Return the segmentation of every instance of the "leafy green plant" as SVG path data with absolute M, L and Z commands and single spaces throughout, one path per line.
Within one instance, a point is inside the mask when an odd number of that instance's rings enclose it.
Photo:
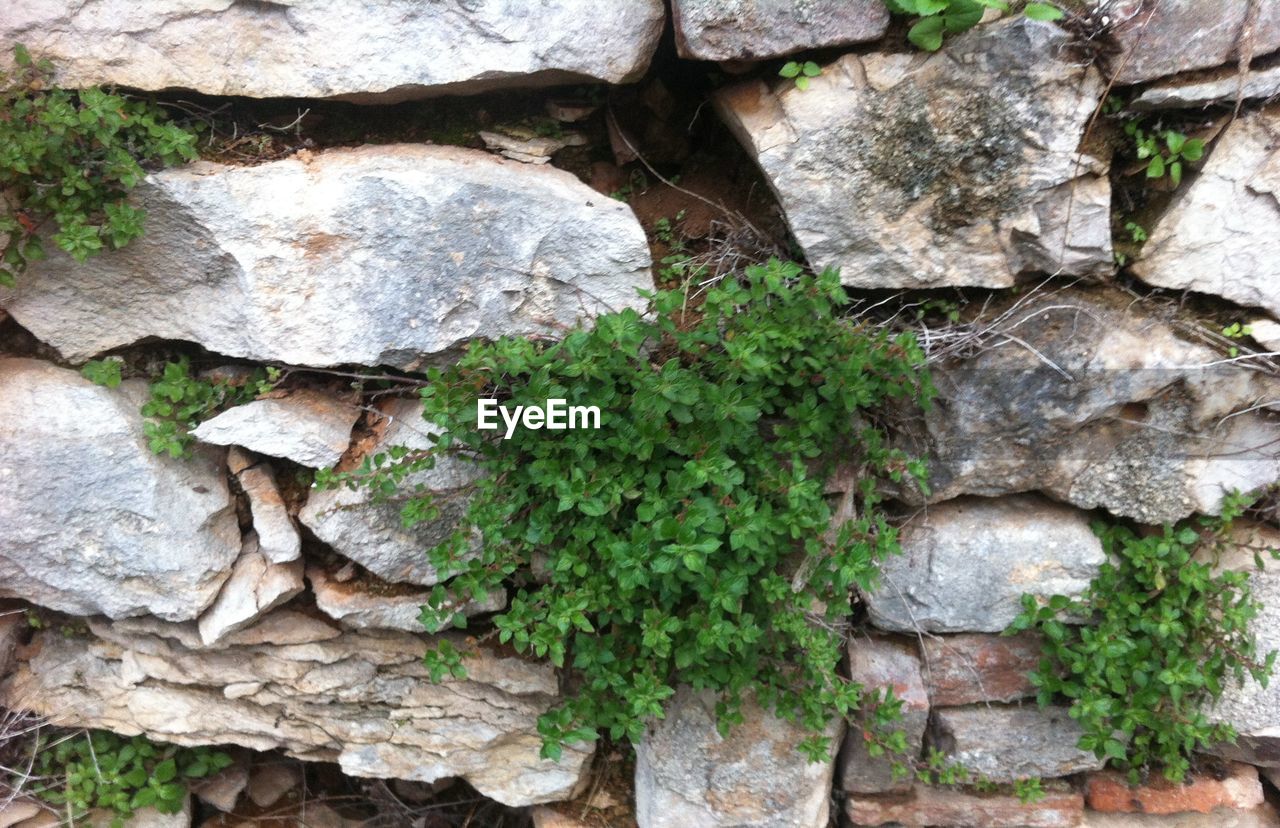
M 1145 162 L 1146 177 L 1150 179 L 1161 179 L 1167 174 L 1174 187 L 1181 183 L 1184 171 L 1184 163 L 1200 161 L 1204 154 L 1205 145 L 1203 139 L 1188 139 L 1184 134 L 1168 129 L 1160 129 L 1150 132 L 1143 129 L 1141 120 L 1134 119 L 1126 122 L 1124 129 L 1126 134 L 1133 138 L 1135 153 L 1138 159 Z
M 945 36 L 966 31 L 979 23 L 987 9 L 995 9 L 1004 12 L 1009 11 L 1010 5 L 1003 0 L 884 0 L 891 12 L 916 18 L 908 33 L 908 39 L 919 48 L 928 51 L 936 51 L 942 47 Z M 1026 3 L 1023 12 L 1029 19 L 1053 21 L 1063 18 L 1064 13 L 1054 5 L 1041 2 Z
M 45 256 L 39 231 L 50 220 L 57 227 L 51 238 L 62 249 L 80 262 L 107 247 L 120 248 L 141 235 L 145 211 L 125 201 L 126 194 L 145 176 L 144 163 L 173 164 L 196 158 L 194 133 L 168 122 L 165 113 L 156 105 L 95 88 L 73 91 L 52 87 L 52 65 L 43 60 L 36 62 L 23 46 L 15 46 L 16 71 L 11 75 L 0 74 L 0 190 L 8 191 L 8 199 L 0 200 L 0 236 L 5 239 L 0 250 L 0 285 L 10 286 L 29 263 Z
M 1125 230 L 1129 232 L 1131 240 L 1135 243 L 1140 244 L 1148 240 L 1148 233 L 1141 225 L 1134 221 L 1130 221 L 1125 224 Z
M 1222 516 L 1189 520 L 1155 533 L 1140 533 L 1123 526 L 1094 524 L 1109 559 L 1081 600 L 1056 595 L 1043 607 L 1031 596 L 1023 597 L 1023 610 L 1009 631 L 1038 630 L 1044 638 L 1043 659 L 1033 676 L 1042 706 L 1060 698 L 1070 702 L 1070 714 L 1084 729 L 1078 746 L 1128 771 L 1135 783 L 1149 766 L 1160 766 L 1168 780 L 1180 781 L 1190 768 L 1190 753 L 1213 743 L 1234 741 L 1236 734 L 1229 725 L 1207 721 L 1204 705 L 1220 697 L 1228 680 L 1242 680 L 1247 673 L 1265 686 L 1274 664 L 1275 651 L 1260 658 L 1249 625 L 1261 609 L 1251 594 L 1247 571 L 1214 571 L 1214 558 L 1227 548 L 1232 521 L 1241 514 L 1247 501 L 1235 496 L 1225 503 Z M 1067 619 L 1085 619 L 1084 625 L 1068 624 Z
M 151 807 L 161 813 L 172 814 L 181 811 L 188 793 L 187 781 L 212 775 L 232 764 L 232 759 L 225 753 L 206 747 L 188 748 L 154 743 L 142 736 L 129 738 L 105 731 L 88 731 L 37 744 L 35 773 L 54 784 L 31 789 L 37 796 L 54 805 L 66 806 L 73 819 L 81 819 L 90 809 L 99 808 L 114 812 L 111 828 L 123 828 L 136 809 Z
M 174 457 L 188 457 L 193 439 L 188 433 L 201 422 L 226 407 L 250 401 L 271 390 L 280 379 L 280 371 L 275 368 L 256 369 L 246 381 L 237 384 L 223 378 L 208 380 L 191 376 L 189 359 L 184 356 L 165 365 L 161 376 L 150 384 L 150 399 L 142 406 L 142 414 L 149 419 L 144 425 L 144 433 L 153 452 Z
M 807 90 L 810 84 L 810 79 L 821 75 L 821 67 L 813 61 L 787 61 L 779 71 L 779 76 L 788 79 L 793 79 L 796 87 L 801 90 Z
M 81 368 L 81 374 L 87 379 L 99 385 L 111 388 L 118 387 L 122 380 L 121 370 L 123 362 L 117 358 L 108 358 L 101 360 L 91 360 Z
M 718 691 L 721 728 L 740 722 L 742 695 L 751 690 L 762 704 L 814 731 L 801 747 L 809 756 L 826 758 L 825 724 L 858 708 L 864 689 L 839 677 L 843 628 L 853 586 L 873 583 L 880 558 L 897 551 L 897 536 L 880 508 L 880 485 L 888 479 L 923 478 L 923 464 L 889 448 L 876 412 L 891 399 L 928 401 L 932 392 L 916 340 L 841 318 L 849 300 L 834 272 L 805 277 L 797 265 L 772 261 L 712 287 L 696 309 L 679 289 L 649 293 L 653 313 L 613 312 L 553 343 L 512 338 L 475 344 L 455 367 L 431 370 L 423 395 L 426 419 L 443 430 L 434 449 L 377 454 L 351 473 L 317 475 L 318 485 L 345 485 L 408 497 L 402 514 L 409 525 L 440 516 L 440 498 L 459 494 L 413 491 L 404 479 L 447 453 L 469 458 L 486 473 L 469 491 L 467 512 L 451 538 L 428 553 L 436 566 L 459 574 L 434 590 L 422 618 L 431 631 L 468 623 L 448 608 L 463 598 L 514 585 L 510 606 L 493 620 L 498 641 L 572 670 L 576 690 L 539 720 L 544 756 L 559 757 L 563 744 L 609 735 L 636 739 L 680 683 Z M 559 431 L 517 429 L 511 437 L 477 429 L 477 397 L 496 397 L 509 407 L 558 399 L 602 409 L 602 428 Z M 855 515 L 834 529 L 825 485 L 838 458 L 856 464 Z M 433 679 L 465 676 L 467 651 L 444 640 L 425 657 Z

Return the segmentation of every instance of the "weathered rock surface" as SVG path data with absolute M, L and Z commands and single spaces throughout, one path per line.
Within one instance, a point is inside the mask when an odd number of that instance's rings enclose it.
M 924 288 L 957 285 L 1008 287 L 1026 271 L 1103 274 L 1113 269 L 1110 235 L 1110 191 L 1104 164 L 1078 155 L 1077 146 L 1103 86 L 1099 74 L 1063 57 L 1067 35 L 1054 26 L 1019 18 L 978 28 L 949 42 L 945 50 L 927 58 L 906 54 L 847 55 L 829 66 L 802 91 L 788 81 L 771 88 L 758 81 L 726 89 L 715 99 L 723 117 L 757 161 L 780 200 L 795 237 L 815 268 L 838 267 L 846 284 L 866 288 Z
M 251 532 L 245 536 L 243 551 L 235 563 L 216 600 L 199 618 L 198 627 L 202 642 L 206 645 L 216 644 L 230 634 L 251 625 L 272 609 L 286 602 L 304 589 L 303 572 L 303 561 L 298 559 L 285 563 L 273 563 L 260 550 L 256 533 Z
M 878 588 L 864 596 L 872 623 L 882 629 L 903 632 L 1001 632 L 1018 614 L 1023 593 L 1045 598 L 1055 595 L 1078 596 L 1085 591 L 1106 558 L 1099 540 L 1091 531 L 1087 516 L 1078 510 L 1028 494 L 995 499 L 963 498 L 933 506 L 904 525 L 900 537 L 902 553 L 882 562 Z
M 18 597 L 64 612 L 118 617 L 148 613 L 172 620 L 192 619 L 214 600 L 240 550 L 241 538 L 219 455 L 199 453 L 188 461 L 159 457 L 148 450 L 137 405 L 123 389 L 110 390 L 91 383 L 76 372 L 33 360 L 0 358 L 0 596 Z
M 1121 49 L 1110 61 L 1112 75 L 1118 84 L 1132 84 L 1180 72 L 1213 67 L 1237 60 L 1252 0 L 1218 0 L 1210 4 L 1198 0 L 1108 0 L 1107 14 L 1115 21 L 1124 21 L 1111 32 Z M 1257 2 L 1258 16 L 1252 28 L 1252 56 L 1259 57 L 1280 48 L 1280 6 L 1270 0 Z
M 735 727 L 726 739 L 717 732 L 714 696 L 681 688 L 667 703 L 665 719 L 652 724 L 636 749 L 635 793 L 636 819 L 641 828 L 824 828 L 828 823 L 830 791 L 834 767 L 834 755 L 829 762 L 810 763 L 796 746 L 811 734 L 803 728 L 779 719 L 748 700 L 743 707 L 745 722 Z M 835 751 L 843 731 L 843 723 L 833 723 L 828 733 Z
M 915 646 L 910 642 L 881 637 L 853 637 L 848 646 L 849 678 L 870 691 L 892 688 L 894 698 L 901 701 L 901 719 L 893 725 L 892 730 L 903 730 L 912 755 L 921 748 L 928 723 L 930 702 L 921 672 L 921 661 Z M 839 789 L 849 793 L 877 793 L 891 791 L 905 791 L 911 787 L 911 779 L 896 780 L 893 776 L 894 759 L 888 756 L 870 757 L 862 727 L 851 727 L 840 750 L 836 783 Z
M 34 54 L 52 59 L 58 70 L 58 83 L 69 88 L 111 84 L 150 90 L 182 87 L 208 94 L 259 97 L 327 97 L 384 102 L 510 86 L 562 83 L 588 78 L 614 83 L 637 79 L 649 64 L 666 16 L 660 0 L 642 0 L 612 5 L 604 15 L 582 0 L 546 0 L 532 13 L 521 5 L 499 0 L 460 3 L 372 2 L 365 0 L 315 0 L 274 4 L 241 3 L 234 0 L 178 0 L 160 6 L 113 0 L 78 3 L 54 1 L 16 5 L 0 21 L 0 41 L 25 43 Z M 591 19 L 591 38 L 581 37 L 581 23 Z
M 194 625 L 134 619 L 111 624 L 89 621 L 93 636 L 85 639 L 40 632 L 30 658 L 0 689 L 5 706 L 24 706 L 68 725 L 104 728 L 184 744 L 238 744 L 258 750 L 282 749 L 302 759 L 337 762 L 352 776 L 429 780 L 460 775 L 484 795 L 516 807 L 573 797 L 591 754 L 590 746 L 567 746 L 560 762 L 538 759 L 541 745 L 535 721 L 558 697 L 558 681 L 551 665 L 497 656 L 481 648 L 466 660 L 471 678 L 432 684 L 420 658 L 432 639 L 400 633 L 344 633 L 314 619 L 281 610 L 213 647 L 203 647 Z M 459 637 L 454 644 L 471 649 Z
M 1036 695 L 1036 689 L 1029 679 L 1029 674 L 1037 668 L 1041 655 L 1041 641 L 1035 634 L 1022 633 L 1015 636 L 968 634 L 923 637 L 921 645 L 925 664 L 924 679 L 930 703 L 935 706 L 955 706 L 983 702 L 1009 702 Z
M 1235 104 L 1237 97 L 1246 101 L 1280 95 L 1280 65 L 1248 72 L 1242 80 L 1237 68 L 1232 67 L 1216 70 L 1206 76 L 1187 79 L 1175 79 L 1149 87 L 1129 104 L 1129 108 L 1140 111 L 1202 107 L 1215 103 Z
M 1193 812 L 1170 815 L 1109 813 L 1086 811 L 1084 819 L 1080 824 L 1080 828 L 1280 828 L 1280 816 L 1271 804 L 1264 804 L 1255 808 L 1246 810 L 1223 807 L 1206 814 Z
M 370 583 L 363 579 L 342 582 L 333 578 L 320 566 L 307 569 L 307 578 L 311 585 L 317 608 L 346 627 L 357 629 L 389 629 L 421 633 L 424 629 L 420 619 L 421 609 L 427 602 L 430 590 L 380 583 Z M 505 593 L 495 591 L 482 600 L 469 600 L 456 607 L 455 611 L 468 617 L 504 609 L 507 603 Z
M 367 491 L 341 488 L 313 491 L 298 518 L 321 540 L 386 581 L 433 585 L 447 578 L 450 574 L 437 571 L 428 560 L 427 551 L 451 535 L 466 507 L 466 498 L 455 496 L 440 500 L 441 517 L 407 530 L 401 519 L 402 504 L 395 502 L 372 502 Z M 403 446 L 415 450 L 431 448 L 431 426 L 423 420 L 421 403 L 414 400 L 393 400 L 383 408 L 390 422 L 372 451 L 381 451 L 394 446 Z M 407 476 L 402 485 L 403 490 L 419 485 L 438 491 L 457 490 L 475 481 L 476 470 L 455 457 L 439 457 L 436 468 Z
M 945 826 L 949 828 L 1073 828 L 1081 824 L 1083 805 L 1082 794 L 1067 787 L 1047 785 L 1046 797 L 1035 803 L 1025 804 L 1012 795 L 980 794 L 934 786 L 916 786 L 910 796 L 850 796 L 845 803 L 845 812 L 854 826 Z
M 1149 814 L 1174 814 L 1187 812 L 1210 813 L 1218 808 L 1251 809 L 1264 804 L 1263 788 L 1256 767 L 1240 763 L 1231 763 L 1224 774 L 1193 774 L 1181 784 L 1171 783 L 1162 776 L 1154 775 L 1144 784 L 1135 787 L 1130 785 L 1124 774 L 1109 770 L 1088 774 L 1085 783 L 1086 803 L 1090 809 L 1103 812 L 1129 812 Z
M 635 289 L 652 287 L 645 234 L 627 204 L 601 196 L 566 171 L 505 161 L 480 151 L 425 145 L 385 145 L 336 150 L 249 167 L 233 167 L 204 162 L 154 173 L 134 193 L 148 213 L 147 233 L 127 247 L 78 263 L 56 251 L 27 272 L 14 290 L 0 290 L 0 302 L 22 326 L 75 362 L 147 337 L 193 341 L 219 354 L 299 365 L 389 365 L 408 369 L 457 350 L 474 337 L 556 332 L 605 308 L 644 307 Z
M 1123 292 L 1067 290 L 1026 299 L 988 316 L 989 333 L 975 339 L 976 357 L 944 360 L 931 371 L 940 398 L 925 418 L 928 440 L 910 450 L 928 456 L 931 496 L 936 502 L 967 494 L 991 495 L 1038 490 L 1085 509 L 1099 508 L 1152 525 L 1177 520 L 1194 512 L 1217 513 L 1226 490 L 1250 491 L 1280 478 L 1280 427 L 1259 412 L 1239 413 L 1280 396 L 1280 382 L 1236 365 L 1216 365 L 1224 356 L 1177 333 L 1172 314 Z
M 1280 106 L 1262 111 L 1244 116 L 1232 123 L 1214 145 L 1201 173 L 1181 189 L 1159 223 L 1154 227 L 1140 257 L 1133 264 L 1133 271 L 1144 281 L 1155 286 L 1214 294 L 1241 305 L 1261 307 L 1274 315 L 1280 314 L 1280 150 L 1274 138 L 1280 131 Z
M 200 424 L 192 433 L 195 438 L 206 443 L 225 446 L 236 445 L 264 454 L 287 459 L 312 468 L 328 468 L 338 461 L 349 445 L 352 429 L 360 413 L 359 407 L 318 392 L 301 389 L 286 396 L 255 400 L 229 409 Z
M 298 559 L 301 555 L 301 541 L 297 530 L 288 512 L 276 482 L 273 468 L 266 462 L 253 463 L 238 470 L 229 462 L 229 466 L 236 477 L 249 501 L 254 528 L 259 538 L 259 549 L 269 562 L 280 564 Z M 251 462 L 241 451 L 233 450 L 237 456 Z
M 796 3 L 783 3 L 770 0 L 672 0 L 672 11 L 677 50 L 681 57 L 700 60 L 728 61 L 765 59 L 808 49 L 837 47 L 878 39 L 885 34 L 889 21 L 888 7 L 878 0 L 812 0 Z
M 1024 706 L 977 705 L 969 707 L 935 709 L 930 735 L 931 744 L 974 773 L 984 775 L 995 782 L 1012 782 L 1018 779 L 1036 777 L 1058 777 L 1086 771 L 1101 769 L 1103 762 L 1092 753 L 1075 747 L 1082 733 L 1077 722 L 1068 716 L 1066 708 L 1053 707 L 1042 709 L 1031 704 Z

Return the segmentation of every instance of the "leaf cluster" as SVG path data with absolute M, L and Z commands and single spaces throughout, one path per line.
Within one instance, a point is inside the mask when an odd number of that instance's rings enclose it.
M 936 51 L 940 49 L 946 36 L 967 31 L 978 24 L 988 9 L 993 9 L 1003 12 L 1009 11 L 1009 3 L 1004 0 L 884 0 L 892 13 L 916 18 L 908 32 L 908 40 L 924 51 Z M 1061 19 L 1065 14 L 1057 7 L 1045 2 L 1029 2 L 1023 9 L 1024 14 L 1030 19 L 1052 21 Z
M 814 731 L 801 749 L 815 758 L 826 757 L 825 724 L 859 707 L 862 688 L 837 675 L 852 587 L 872 584 L 878 560 L 898 550 L 896 532 L 878 506 L 885 478 L 924 477 L 923 464 L 888 448 L 877 414 L 891 400 L 927 401 L 932 393 L 919 347 L 909 333 L 897 336 L 844 319 L 848 299 L 835 272 L 807 277 L 796 264 L 773 261 L 712 287 L 695 311 L 680 290 L 651 293 L 651 312 L 615 311 L 553 343 L 514 338 L 475 344 L 457 365 L 429 373 L 424 416 L 442 431 L 432 455 L 384 455 L 361 474 L 326 476 L 328 482 L 379 488 L 388 476 L 428 467 L 443 453 L 465 456 L 485 471 L 452 538 L 429 553 L 434 565 L 460 574 L 435 590 L 422 618 L 432 631 L 467 622 L 450 607 L 495 589 L 512 588 L 510 607 L 493 620 L 499 642 L 571 669 L 575 690 L 538 722 L 546 757 L 559 757 L 562 744 L 608 734 L 635 740 L 680 683 L 719 691 L 718 717 L 723 729 L 739 721 L 744 693 Z M 476 428 L 477 397 L 499 397 L 505 405 L 539 405 L 553 397 L 602 409 L 600 430 L 518 430 L 509 441 Z M 854 465 L 856 514 L 835 529 L 826 486 L 837 458 Z M 466 652 L 445 641 L 426 658 L 434 680 L 465 676 Z M 439 515 L 430 493 L 413 492 L 403 512 L 409 524 Z
M 1261 608 L 1251 593 L 1248 571 L 1214 571 L 1213 553 L 1225 550 L 1232 519 L 1240 513 L 1242 501 L 1231 501 L 1221 517 L 1205 517 L 1164 528 L 1158 533 L 1139 533 L 1127 527 L 1099 523 L 1094 526 L 1109 559 L 1081 599 L 1055 596 L 1043 607 L 1031 596 L 1023 596 L 1023 610 L 1009 631 L 1037 630 L 1044 638 L 1043 658 L 1033 678 L 1041 705 L 1063 698 L 1070 703 L 1070 715 L 1084 727 L 1079 746 L 1126 770 L 1135 783 L 1150 766 L 1160 766 L 1169 780 L 1181 781 L 1189 769 L 1192 752 L 1214 743 L 1234 741 L 1236 734 L 1228 724 L 1209 722 L 1204 712 L 1208 704 L 1221 696 L 1227 683 L 1251 676 L 1265 686 L 1277 655 L 1274 651 L 1259 659 L 1256 642 L 1248 627 Z
M 793 79 L 796 87 L 802 91 L 807 90 L 810 83 L 810 79 L 821 75 L 821 67 L 813 61 L 787 61 L 778 72 L 779 76 L 788 79 Z
M 1169 129 L 1159 129 L 1149 132 L 1143 129 L 1139 120 L 1134 119 L 1125 123 L 1124 130 L 1134 141 L 1134 151 L 1138 159 L 1145 162 L 1146 177 L 1150 179 L 1161 179 L 1167 174 L 1174 187 L 1180 185 L 1184 171 L 1184 163 L 1193 163 L 1202 159 L 1206 146 L 1202 139 L 1189 139 L 1182 133 Z
M 46 60 L 34 61 L 24 46 L 15 46 L 16 72 L 0 75 L 0 189 L 8 194 L 0 203 L 0 285 L 10 286 L 30 262 L 44 257 L 40 229 L 50 221 L 54 222 L 53 243 L 80 262 L 107 247 L 120 248 L 141 235 L 145 211 L 127 202 L 124 196 L 146 176 L 143 164 L 173 164 L 196 158 L 194 133 L 168 122 L 166 114 L 155 104 L 96 88 L 74 91 L 52 87 L 53 66 Z
M 149 384 L 149 400 L 142 406 L 141 413 L 149 419 L 144 424 L 144 433 L 152 452 L 177 458 L 189 456 L 192 439 L 189 432 L 210 416 L 228 407 L 250 401 L 271 390 L 280 379 L 280 370 L 272 367 L 255 369 L 246 380 L 237 383 L 221 376 L 208 379 L 191 376 L 189 359 L 185 356 L 165 364 L 160 377 Z M 103 368 L 101 362 L 91 362 L 82 369 L 82 373 L 91 380 L 109 386 L 120 383 L 118 369 Z

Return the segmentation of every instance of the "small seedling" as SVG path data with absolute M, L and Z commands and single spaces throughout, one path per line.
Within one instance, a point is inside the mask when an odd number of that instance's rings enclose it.
M 1148 240 L 1148 233 L 1141 225 L 1134 221 L 1126 222 L 1125 228 L 1130 234 L 1131 240 L 1136 243 L 1142 243 Z
M 796 87 L 802 91 L 808 89 L 811 78 L 821 75 L 821 67 L 816 63 L 812 61 L 799 62 L 795 61 L 788 61 L 779 71 L 779 76 L 789 79 L 793 79 Z
M 1203 157 L 1205 146 L 1203 139 L 1189 139 L 1182 133 L 1166 129 L 1149 133 L 1142 129 L 1139 121 L 1135 119 L 1125 124 L 1125 132 L 1134 139 L 1137 158 L 1146 162 L 1145 168 L 1147 179 L 1161 179 L 1167 174 L 1175 187 L 1180 185 L 1184 171 L 1184 162 L 1194 163 Z

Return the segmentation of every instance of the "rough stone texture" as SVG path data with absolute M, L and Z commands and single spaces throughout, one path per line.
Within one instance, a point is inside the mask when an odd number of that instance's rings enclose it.
M 1009 702 L 1036 695 L 1036 689 L 1030 682 L 1028 674 L 1037 668 L 1041 655 L 1040 638 L 1029 632 L 1010 637 L 996 635 L 968 634 L 923 637 L 922 644 L 925 665 L 924 680 L 930 702 L 933 706 L 955 706 L 983 702 Z
M 361 413 L 359 407 L 314 391 L 301 389 L 283 397 L 262 399 L 233 407 L 200 424 L 191 434 L 200 441 L 218 445 L 238 445 L 266 455 L 288 459 L 310 468 L 328 468 L 338 461 L 349 445 L 352 428 Z
M 152 174 L 134 193 L 148 213 L 147 234 L 125 248 L 78 263 L 56 251 L 27 272 L 14 290 L 0 290 L 0 303 L 22 326 L 75 362 L 147 337 L 192 341 L 220 354 L 297 365 L 387 365 L 410 369 L 454 353 L 476 336 L 551 334 L 607 308 L 644 307 L 635 289 L 652 287 L 646 236 L 627 205 L 600 195 L 566 171 L 501 160 L 485 152 L 443 146 L 384 145 L 332 150 L 249 167 L 199 163 Z
M 301 769 L 293 762 L 267 762 L 255 766 L 248 787 L 248 795 L 251 801 L 260 808 L 271 808 L 287 793 L 300 785 L 303 779 Z
M 803 2 L 788 0 L 672 0 L 672 12 L 677 50 L 681 57 L 699 60 L 727 61 L 764 59 L 809 49 L 837 47 L 878 39 L 885 34 L 889 21 L 888 7 L 879 0 L 807 0 Z
M 891 556 L 882 563 L 878 587 L 864 596 L 872 623 L 882 629 L 903 632 L 1001 632 L 1019 614 L 1022 594 L 1078 596 L 1085 591 L 1105 560 L 1100 540 L 1091 532 L 1087 515 L 1075 509 L 1029 494 L 995 499 L 963 498 L 932 506 L 908 522 L 900 532 L 901 555 Z
M 935 709 L 930 734 L 930 743 L 973 773 L 984 775 L 996 782 L 1012 782 L 1020 778 L 1064 776 L 1085 771 L 1101 769 L 1103 762 L 1092 753 L 1075 747 L 1082 732 L 1077 722 L 1068 716 L 1066 708 L 1052 707 L 1041 709 L 1032 704 L 1024 706 L 979 705 L 967 707 Z
M 803 91 L 788 81 L 770 87 L 759 80 L 727 89 L 715 98 L 721 114 L 759 164 L 779 198 L 796 239 L 815 268 L 840 267 L 845 284 L 866 288 L 925 288 L 958 285 L 1008 287 L 1025 271 L 1106 274 L 1113 269 L 1110 235 L 1110 188 L 1102 162 L 1078 158 L 1077 146 L 1103 85 L 1098 73 L 1061 58 L 1067 35 L 1052 25 L 1019 18 L 978 28 L 949 42 L 945 50 L 927 58 L 914 54 L 847 55 L 829 66 Z M 1071 225 L 1067 246 L 1063 244 L 1069 212 Z
M 256 534 L 251 532 L 245 537 L 243 550 L 233 567 L 216 600 L 199 618 L 198 627 L 202 642 L 206 645 L 216 644 L 230 634 L 251 625 L 271 610 L 289 600 L 304 589 L 303 572 L 303 561 L 299 559 L 286 563 L 273 563 L 260 551 Z
M 1209 4 L 1202 0 L 1109 0 L 1108 14 L 1115 20 L 1125 21 L 1111 33 L 1121 48 L 1111 60 L 1111 73 L 1117 83 L 1132 84 L 1175 73 L 1218 66 L 1236 60 L 1246 18 L 1251 0 L 1217 0 Z M 1280 48 L 1280 5 L 1271 0 L 1260 0 L 1253 35 L 1253 57 L 1259 57 Z
M 681 688 L 667 703 L 665 718 L 651 725 L 636 750 L 635 792 L 636 820 L 641 828 L 826 828 L 835 755 L 828 762 L 810 763 L 796 748 L 810 734 L 801 727 L 782 721 L 749 700 L 743 705 L 744 722 L 733 729 L 727 739 L 717 733 L 714 696 Z M 834 751 L 843 733 L 843 723 L 835 722 L 828 731 Z
M 1176 79 L 1149 87 L 1129 104 L 1128 108 L 1140 111 L 1202 107 L 1215 103 L 1233 104 L 1239 95 L 1243 101 L 1280 95 L 1280 65 L 1252 71 L 1246 74 L 1242 85 L 1237 67 L 1224 67 L 1203 77 Z
M 1099 508 L 1149 524 L 1175 521 L 1194 512 L 1217 513 L 1226 490 L 1250 491 L 1280 479 L 1280 427 L 1259 412 L 1232 414 L 1280 397 L 1280 381 L 1233 365 L 1204 366 L 1221 361 L 1222 354 L 1189 340 L 1172 326 L 1173 311 L 1113 290 L 1064 290 L 1027 298 L 991 310 L 972 358 L 942 360 L 931 372 L 940 397 L 925 418 L 926 440 L 908 450 L 928 456 L 931 497 L 935 502 L 966 494 L 992 495 L 1037 490 L 1085 509 Z
M 645 72 L 666 17 L 661 0 L 638 0 L 610 5 L 606 15 L 584 0 L 542 0 L 533 14 L 522 3 L 503 0 L 439 3 L 414 0 L 318 0 L 264 4 L 217 0 L 175 0 L 159 5 L 117 0 L 92 0 L 86 3 L 49 0 L 15 5 L 0 21 L 0 42 L 24 42 L 34 54 L 52 59 L 58 70 L 58 84 L 69 87 L 113 84 L 150 90 L 181 87 L 208 94 L 259 97 L 328 97 L 383 102 L 512 86 L 555 84 L 590 78 L 615 83 L 633 80 Z M 589 19 L 591 38 L 582 38 L 582 24 Z
M 190 785 L 191 793 L 201 801 L 225 813 L 233 811 L 241 795 L 245 790 L 249 782 L 249 770 L 247 762 L 242 760 L 209 777 L 193 781 Z
M 1252 331 L 1251 335 L 1266 351 L 1274 353 L 1280 352 L 1280 323 L 1270 319 L 1255 319 L 1248 324 Z
M 269 463 L 262 462 L 237 470 L 232 468 L 249 501 L 253 524 L 258 536 L 260 550 L 266 559 L 273 563 L 285 563 L 301 557 L 301 542 L 297 529 L 287 511 L 276 482 L 273 469 Z
M 950 828 L 1071 828 L 1081 824 L 1083 805 L 1081 794 L 1067 787 L 1051 785 L 1046 786 L 1046 796 L 1038 802 L 1024 805 L 1015 796 L 979 794 L 933 786 L 917 786 L 909 796 L 850 796 L 845 803 L 845 814 L 855 826 L 895 825 L 910 828 L 917 826 L 946 826 Z
M 895 699 L 902 701 L 902 718 L 891 728 L 906 733 L 908 746 L 914 746 L 917 752 L 922 745 L 929 716 L 929 700 L 921 673 L 921 662 L 915 646 L 910 642 L 880 637 L 854 637 L 848 645 L 850 679 L 870 689 L 892 688 Z M 908 790 L 911 786 L 911 779 L 894 780 L 892 770 L 894 760 L 888 756 L 871 757 L 868 753 L 862 727 L 854 727 L 847 733 L 840 751 L 836 781 L 838 789 L 851 793 L 876 793 Z
M 128 389 L 108 389 L 91 383 L 76 372 L 29 359 L 0 359 L 0 596 L 18 597 L 64 612 L 118 617 L 148 613 L 172 620 L 192 619 L 214 600 L 242 544 L 219 453 L 199 453 L 188 461 L 155 456 L 147 447 L 136 402 L 128 397 Z
M 298 518 L 322 541 L 329 544 L 338 552 L 362 565 L 384 580 L 429 585 L 443 581 L 450 573 L 439 573 L 428 561 L 427 550 L 448 538 L 465 509 L 465 499 L 455 497 L 440 503 L 441 517 L 407 530 L 402 524 L 400 503 L 372 503 L 366 491 L 342 488 L 313 491 Z M 382 410 L 391 419 L 380 439 L 370 451 L 376 452 L 397 445 L 417 450 L 433 446 L 428 437 L 432 427 L 423 420 L 421 404 L 414 400 L 393 400 Z M 459 460 L 446 456 L 438 459 L 436 468 L 407 477 L 402 487 L 422 485 L 430 489 L 443 490 L 464 486 L 474 480 L 476 471 Z
M 1266 804 L 1249 810 L 1240 810 L 1229 808 L 1219 808 L 1208 814 L 1188 813 L 1169 815 L 1157 815 L 1087 812 L 1080 828 L 1277 828 L 1280 824 L 1280 819 L 1272 805 Z
M 1150 238 L 1132 269 L 1143 281 L 1156 286 L 1218 295 L 1241 305 L 1261 307 L 1274 315 L 1280 313 L 1280 150 L 1274 137 L 1280 133 L 1280 106 L 1244 116 L 1232 123 L 1216 142 L 1200 174 L 1181 189 L 1159 223 L 1151 230 Z
M 535 720 L 558 699 L 558 679 L 551 665 L 498 656 L 453 637 L 455 645 L 475 652 L 466 660 L 471 678 L 432 684 L 421 659 L 432 639 L 401 633 L 345 633 L 305 616 L 281 610 L 211 648 L 203 647 L 194 625 L 134 619 L 108 624 L 90 620 L 93 636 L 87 639 L 39 632 L 30 658 L 0 689 L 0 704 L 26 707 L 66 725 L 103 728 L 183 744 L 237 744 L 257 750 L 280 748 L 301 759 L 338 762 L 350 776 L 428 780 L 460 775 L 484 795 L 514 807 L 569 798 L 577 793 L 592 747 L 567 746 L 560 763 L 538 759 L 541 743 Z
M 347 627 L 355 629 L 390 629 L 411 632 L 422 632 L 424 628 L 419 619 L 421 609 L 427 602 L 430 590 L 357 580 L 342 582 L 332 578 L 322 567 L 310 567 L 307 572 L 317 606 L 321 611 Z M 456 609 L 467 617 L 500 610 L 506 607 L 506 593 L 494 591 L 483 600 L 468 600 Z
M 1183 784 L 1173 784 L 1162 776 L 1153 774 L 1148 783 L 1132 788 L 1123 774 L 1110 770 L 1089 774 L 1085 782 L 1086 803 L 1093 811 L 1156 814 L 1175 814 L 1185 812 L 1211 813 L 1218 807 L 1249 810 L 1263 804 L 1263 790 L 1256 767 L 1241 763 L 1231 763 L 1224 778 L 1206 774 L 1190 776 Z

